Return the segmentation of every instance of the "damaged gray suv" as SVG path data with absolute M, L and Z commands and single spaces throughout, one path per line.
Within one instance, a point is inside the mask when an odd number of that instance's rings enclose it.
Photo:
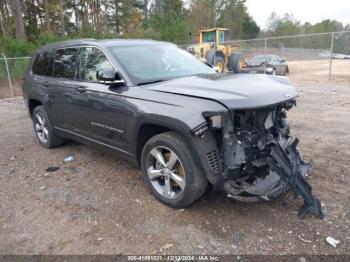
M 214 70 L 185 51 L 170 43 L 145 40 L 105 40 L 84 39 L 48 45 L 36 51 L 24 79 L 23 88 L 24 99 L 33 123 L 36 136 L 42 146 L 50 148 L 60 145 L 68 138 L 105 149 L 138 165 L 142 170 L 147 185 L 158 200 L 172 207 L 183 208 L 198 200 L 210 184 L 222 189 L 232 198 L 244 201 L 275 198 L 289 189 L 304 198 L 304 204 L 299 211 L 300 217 L 310 213 L 322 218 L 319 200 L 313 196 L 305 177 L 311 166 L 302 160 L 297 149 L 298 140 L 291 136 L 285 113 L 295 105 L 296 90 L 285 77 L 245 74 L 217 74 Z

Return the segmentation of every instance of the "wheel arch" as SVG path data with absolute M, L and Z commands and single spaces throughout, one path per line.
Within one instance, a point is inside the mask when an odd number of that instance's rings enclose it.
M 136 128 L 133 141 L 135 141 L 134 152 L 136 162 L 138 166 L 140 166 L 142 150 L 144 146 L 151 137 L 164 132 L 173 131 L 182 136 L 188 144 L 193 154 L 194 159 L 197 165 L 201 167 L 205 174 L 211 184 L 217 184 L 220 180 L 221 176 L 221 172 L 217 170 L 213 170 L 208 160 L 208 154 L 218 150 L 216 140 L 209 130 L 205 131 L 204 139 L 193 134 L 192 129 L 186 124 L 179 120 L 161 117 L 159 118 L 146 118 L 139 122 Z
M 44 104 L 38 99 L 31 98 L 29 99 L 28 100 L 28 112 L 31 118 L 33 117 L 33 113 L 35 108 Z
M 178 120 L 171 118 L 160 116 L 154 116 L 150 117 L 145 117 L 137 123 L 132 140 L 136 142 L 133 150 L 137 160 L 137 164 L 140 165 L 141 156 L 142 150 L 144 146 L 150 138 L 156 135 L 164 132 L 173 131 L 178 133 L 184 137 L 190 145 L 190 127 L 184 123 Z

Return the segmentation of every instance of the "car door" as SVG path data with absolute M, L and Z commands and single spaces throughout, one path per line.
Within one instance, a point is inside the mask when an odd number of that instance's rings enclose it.
M 38 90 L 37 92 L 37 96 L 41 98 L 45 105 L 47 105 L 49 101 L 50 102 L 47 88 L 49 84 L 49 80 L 52 72 L 52 63 L 51 50 L 48 50 L 37 54 L 34 63 L 33 62 L 32 73 L 33 83 L 35 83 L 36 90 Z
M 75 99 L 78 114 L 77 116 L 79 125 L 78 127 L 79 133 L 91 139 L 95 140 L 122 150 L 129 150 L 127 142 L 125 138 L 125 117 L 131 113 L 127 106 L 127 100 L 122 94 L 128 87 L 116 86 L 112 87 L 108 85 L 97 82 L 97 72 L 103 69 L 109 69 L 117 72 L 115 67 L 101 49 L 97 47 L 81 47 L 79 52 L 78 65 L 76 80 L 78 80 L 81 91 Z
M 46 92 L 48 96 L 48 111 L 54 126 L 58 128 L 62 128 L 66 130 L 74 130 L 76 126 L 75 122 L 76 118 L 75 98 L 78 94 L 79 83 L 74 80 L 76 69 L 76 64 L 78 52 L 78 48 L 67 48 L 63 49 L 58 49 L 53 51 L 52 73 L 51 76 L 47 78 L 46 87 Z

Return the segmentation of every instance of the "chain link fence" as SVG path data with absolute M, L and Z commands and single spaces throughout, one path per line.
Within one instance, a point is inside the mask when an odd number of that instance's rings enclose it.
M 258 55 L 267 55 L 272 54 L 277 55 L 286 60 L 289 70 L 289 75 L 292 80 L 310 81 L 336 81 L 350 83 L 350 31 L 335 32 L 292 36 L 276 37 L 271 37 L 247 40 L 238 40 L 226 41 L 220 44 L 234 46 L 234 52 L 241 52 L 246 61 Z M 6 53 L 0 56 L 0 98 L 8 98 L 17 96 L 21 96 L 21 82 L 31 57 L 6 57 Z M 186 50 L 192 47 L 196 47 L 201 48 L 199 44 L 179 46 Z
M 0 98 L 9 98 L 23 95 L 22 94 L 21 89 L 22 80 L 28 65 L 30 61 L 30 57 L 8 57 L 7 58 L 5 54 L 1 54 L 0 61 Z
M 294 80 L 331 81 L 350 82 L 350 31 L 335 32 L 277 37 L 270 37 L 247 40 L 234 40 L 221 42 L 220 45 L 229 46 L 233 47 L 235 52 L 241 52 L 243 56 L 248 64 L 252 61 L 251 59 L 257 56 L 265 56 L 267 61 L 269 55 L 276 55 L 285 60 L 288 65 L 290 78 Z M 205 50 L 201 50 L 201 44 L 182 45 L 181 47 L 186 50 L 196 50 L 201 52 L 201 57 L 206 57 Z M 208 43 L 214 47 L 216 43 Z M 211 59 L 212 63 L 218 59 Z M 254 69 L 249 72 L 256 72 Z

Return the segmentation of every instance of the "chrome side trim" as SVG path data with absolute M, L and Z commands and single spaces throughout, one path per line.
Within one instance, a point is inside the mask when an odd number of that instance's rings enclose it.
M 130 156 L 133 156 L 133 154 L 129 152 L 124 150 L 110 145 L 85 136 L 80 134 L 75 133 L 75 132 L 58 127 L 54 127 L 54 128 L 64 132 L 69 133 L 71 134 L 82 138 L 93 142 L 104 146 L 110 148 L 124 153 Z
M 91 125 L 96 126 L 107 129 L 113 131 L 123 134 L 124 132 L 124 130 L 119 129 L 115 128 L 105 125 L 95 122 L 93 122 L 92 120 Z

